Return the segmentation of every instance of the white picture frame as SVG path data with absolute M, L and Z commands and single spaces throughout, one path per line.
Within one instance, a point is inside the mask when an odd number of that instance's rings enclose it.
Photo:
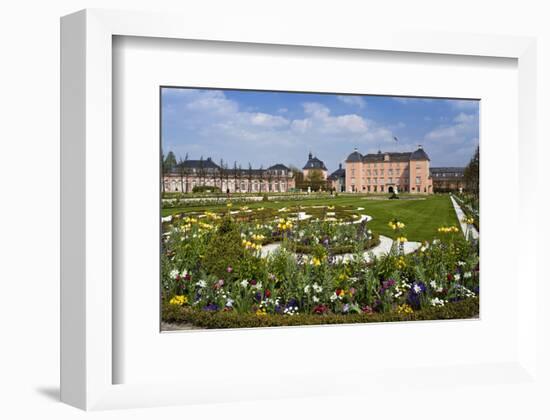
M 146 384 L 139 385 L 113 384 L 113 379 L 112 218 L 113 207 L 112 192 L 113 161 L 112 144 L 112 55 L 113 35 L 180 39 L 211 40 L 239 43 L 245 48 L 247 43 L 305 46 L 313 48 L 330 48 L 511 58 L 517 60 L 519 79 L 518 109 L 520 182 L 524 181 L 525 187 L 520 190 L 519 215 L 522 219 L 519 242 L 537 243 L 536 229 L 527 216 L 536 203 L 534 184 L 525 181 L 536 176 L 536 167 L 529 164 L 529 156 L 537 150 L 536 114 L 537 108 L 537 48 L 535 39 L 526 37 L 488 36 L 465 34 L 426 34 L 407 31 L 399 33 L 367 34 L 361 39 L 334 38 L 326 39 L 323 34 L 269 33 L 244 34 L 232 27 L 211 27 L 203 22 L 186 22 L 183 26 L 181 16 L 157 13 L 93 10 L 86 10 L 64 17 L 61 22 L 62 84 L 61 158 L 62 162 L 61 197 L 62 226 L 61 237 L 61 400 L 69 404 L 86 410 L 182 404 L 203 401 L 226 401 L 239 399 L 238 390 L 231 390 L 222 395 L 221 389 L 213 388 L 214 397 L 201 399 L 199 394 L 184 399 L 181 394 L 189 391 L 185 384 L 165 386 Z M 506 366 L 477 366 L 487 374 L 498 372 L 513 383 L 523 384 L 527 381 L 537 387 L 541 385 L 536 353 L 539 349 L 536 307 L 526 292 L 518 291 L 517 299 L 518 309 L 517 322 L 518 334 L 517 361 Z M 518 252 L 518 262 L 524 276 L 543 281 L 537 274 L 536 253 Z M 416 372 L 420 378 L 435 375 L 440 377 L 457 372 L 450 364 Z M 287 388 L 273 397 L 300 396 L 322 393 L 321 389 L 314 389 L 309 393 L 298 385 Z M 334 379 L 338 383 L 348 383 L 358 379 L 352 373 Z M 262 398 L 259 394 L 251 394 L 249 398 Z M 356 392 L 367 392 L 366 388 Z

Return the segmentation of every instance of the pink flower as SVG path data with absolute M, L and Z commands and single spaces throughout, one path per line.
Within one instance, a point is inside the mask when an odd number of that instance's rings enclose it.
M 227 267 L 227 272 L 230 273 L 233 271 L 233 268 L 230 266 Z

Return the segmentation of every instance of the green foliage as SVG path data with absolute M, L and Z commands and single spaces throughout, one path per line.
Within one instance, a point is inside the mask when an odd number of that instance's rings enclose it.
M 173 170 L 176 166 L 177 165 L 177 161 L 175 155 L 172 151 L 169 151 L 165 158 L 164 157 L 163 165 L 164 171 L 168 172 L 169 171 Z
M 218 228 L 217 235 L 212 236 L 208 242 L 205 250 L 202 267 L 206 272 L 218 276 L 218 278 L 225 278 L 229 276 L 228 267 L 235 268 L 245 256 L 245 249 L 242 247 L 240 233 L 237 224 L 229 217 L 224 217 Z

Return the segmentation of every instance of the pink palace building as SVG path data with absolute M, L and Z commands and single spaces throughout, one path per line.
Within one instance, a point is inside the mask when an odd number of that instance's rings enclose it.
M 430 159 L 420 144 L 417 150 L 410 152 L 381 152 L 363 155 L 356 150 L 347 157 L 345 164 L 345 191 L 350 192 L 374 193 L 379 192 L 383 193 L 402 192 L 428 194 L 433 194 L 433 185 L 430 173 Z

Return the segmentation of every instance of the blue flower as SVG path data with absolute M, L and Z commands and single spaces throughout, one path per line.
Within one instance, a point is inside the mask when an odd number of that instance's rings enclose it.
M 211 311 L 211 312 L 219 310 L 219 309 L 218 305 L 212 303 L 207 305 L 202 308 L 205 311 Z

